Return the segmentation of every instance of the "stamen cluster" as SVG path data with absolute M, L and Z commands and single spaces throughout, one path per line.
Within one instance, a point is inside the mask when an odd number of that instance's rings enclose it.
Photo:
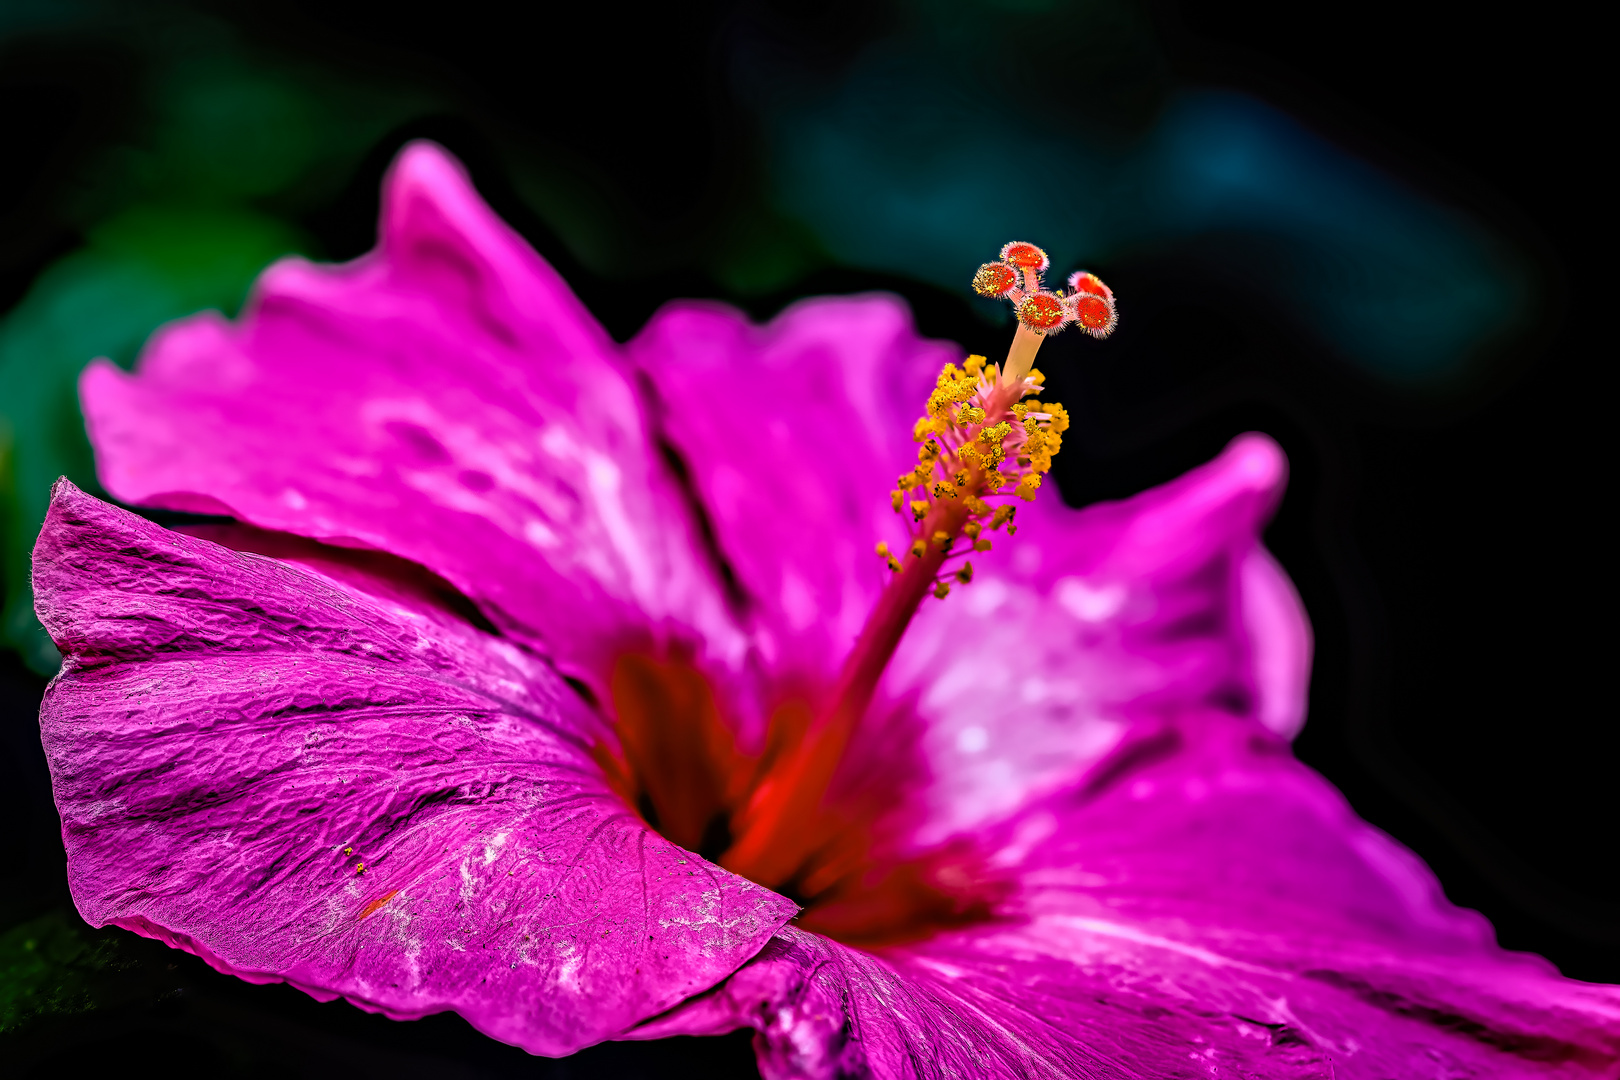
M 1072 322 L 1096 338 L 1107 337 L 1117 325 L 1117 313 L 1112 292 L 1100 279 L 1087 271 L 1077 271 L 1069 276 L 1067 293 L 1046 290 L 1042 284 L 1042 276 L 1051 264 L 1044 250 L 1028 242 L 1010 242 L 1001 249 L 1000 260 L 981 265 L 973 278 L 973 288 L 980 296 L 1010 299 L 1020 324 L 1039 334 L 1056 333 Z
M 971 546 L 954 554 L 990 551 L 991 541 L 986 534 L 1006 527 L 1009 536 L 1016 532 L 1014 504 L 991 505 L 987 500 L 1009 492 L 1025 501 L 1032 501 L 1061 446 L 1061 437 L 1070 421 L 1062 404 L 1020 400 L 1039 391 L 1045 377 L 1034 369 L 1015 383 L 1004 383 L 996 366 L 974 354 L 961 365 L 945 364 L 927 401 L 927 413 L 914 424 L 913 437 L 919 445 L 917 466 L 900 476 L 890 501 L 895 512 L 911 519 L 913 538 L 906 556 L 921 560 L 933 547 L 950 558 L 956 537 L 965 537 Z M 933 593 L 942 598 L 948 593 L 952 576 L 963 585 L 973 580 L 972 564 L 964 559 L 962 566 L 938 575 Z M 904 569 L 900 557 L 881 541 L 876 550 L 895 573 Z

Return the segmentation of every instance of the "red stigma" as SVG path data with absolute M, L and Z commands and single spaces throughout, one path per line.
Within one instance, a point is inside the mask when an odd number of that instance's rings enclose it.
M 1095 275 L 1085 271 L 1077 271 L 1068 278 L 1069 287 L 1075 292 L 1110 299 L 1113 295 L 1110 289 Z
M 981 265 L 973 279 L 972 286 L 979 295 L 987 297 L 999 297 L 1004 295 L 1016 286 L 1018 279 L 1017 272 L 1005 263 L 995 262 Z
M 1000 250 L 1001 261 L 980 265 L 971 284 L 978 295 L 991 298 L 1004 298 L 1012 303 L 1023 333 L 1045 336 L 1058 332 L 1072 322 L 1099 339 L 1108 336 L 1117 326 L 1117 311 L 1112 290 L 1094 274 L 1084 270 L 1072 273 L 1067 279 L 1068 289 L 1062 292 L 1046 291 L 1040 279 L 1051 263 L 1045 251 L 1030 242 L 1009 242 Z M 1004 371 L 1024 375 L 1038 345 L 1031 338 L 1021 346 L 1016 341 Z
M 1076 319 L 1084 330 L 1096 337 L 1103 337 L 1111 333 L 1117 323 L 1117 318 L 1114 307 L 1109 298 L 1086 292 L 1080 294 L 1075 302 L 1075 311 Z
M 1016 310 L 1019 321 L 1033 330 L 1045 333 L 1059 327 L 1064 323 L 1065 312 L 1062 301 L 1053 294 L 1043 292 L 1029 295 L 1018 306 Z
M 1049 259 L 1044 250 L 1029 242 L 1010 242 L 1001 249 L 1000 256 L 1002 260 L 1018 268 L 1032 270 L 1039 274 L 1043 272 L 1049 267 Z

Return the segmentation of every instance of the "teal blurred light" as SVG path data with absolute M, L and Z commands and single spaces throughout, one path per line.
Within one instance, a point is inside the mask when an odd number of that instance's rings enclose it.
M 1471 218 L 1427 198 L 1254 98 L 1233 92 L 1189 91 L 1172 95 L 1144 131 L 1126 140 L 1086 139 L 1042 130 L 1038 109 L 1016 110 L 915 70 L 900 78 L 878 66 L 859 66 L 824 99 L 783 109 L 770 119 L 775 200 L 782 212 L 807 224 L 835 260 L 958 287 L 1008 239 L 1032 239 L 1049 249 L 1058 267 L 1100 266 L 1180 249 L 1196 250 L 1214 273 L 1263 294 L 1350 363 L 1381 380 L 1408 385 L 1433 384 L 1458 376 L 1487 346 L 1522 327 L 1531 312 L 1530 276 L 1522 261 Z

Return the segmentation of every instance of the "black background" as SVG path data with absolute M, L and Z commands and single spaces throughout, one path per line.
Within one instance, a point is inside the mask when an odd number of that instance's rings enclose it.
M 1294 468 L 1289 493 L 1266 539 L 1298 584 L 1318 634 L 1310 719 L 1296 752 L 1342 789 L 1360 814 L 1413 849 L 1434 869 L 1453 902 L 1485 912 L 1505 947 L 1542 953 L 1573 978 L 1620 982 L 1620 904 L 1616 904 L 1615 711 L 1607 697 L 1612 541 L 1598 520 L 1609 489 L 1604 371 L 1614 357 L 1602 316 L 1608 213 L 1595 146 L 1603 141 L 1589 28 L 1556 6 L 1500 13 L 1401 3 L 1283 5 L 1168 1 L 1145 6 L 1173 79 L 1250 90 L 1441 201 L 1465 208 L 1534 256 L 1545 312 L 1533 332 L 1505 345 L 1465 393 L 1389 395 L 1353 375 L 1258 298 L 1224 286 L 1202 263 L 1170 257 L 1100 267 L 1129 316 L 1109 346 L 1062 365 L 1079 342 L 1056 338 L 1042 361 L 1081 420 L 1058 463 L 1065 497 L 1076 504 L 1133 493 L 1207 459 L 1239 431 L 1263 429 L 1283 443 Z M 464 159 L 495 208 L 537 244 L 621 340 L 671 295 L 724 295 L 698 268 L 679 266 L 626 283 L 590 275 L 509 189 L 487 134 L 495 125 L 563 147 L 613 178 L 646 229 L 678 235 L 714 205 L 747 196 L 758 135 L 729 94 L 720 61 L 728 35 L 765 24 L 824 65 L 837 66 L 891 19 L 880 4 L 670 5 L 660 9 L 556 8 L 515 20 L 501 4 L 388 5 L 215 6 L 252 36 L 338 64 L 376 65 L 455 87 L 464 109 L 414 123 L 377 146 L 341 197 L 305 221 L 332 257 L 351 257 L 371 245 L 380 173 L 405 138 L 430 134 Z M 707 1075 L 752 1069 L 745 1035 L 717 1043 L 608 1047 L 553 1066 L 484 1040 L 453 1016 L 400 1025 L 277 987 L 248 987 L 154 944 L 116 935 L 123 973 L 104 1010 L 30 1031 L 12 1047 L 22 1061 L 55 1071 L 104 1066 L 127 1054 L 191 1071 L 470 1075 Z M 0 860 L 7 924 L 65 908 L 61 847 L 33 719 L 42 684 L 5 658 Z M 12 176 L 7 195 L 38 191 L 96 130 L 115 90 L 41 96 L 5 110 L 23 177 Z M 828 269 L 747 307 L 762 318 L 798 294 L 888 287 L 912 300 L 921 330 L 990 353 L 998 340 L 961 297 L 878 275 Z M 6 231 L 1 302 L 13 303 L 34 273 L 76 240 L 47 222 Z M 560 88 L 590 86 L 589 105 L 558 108 Z

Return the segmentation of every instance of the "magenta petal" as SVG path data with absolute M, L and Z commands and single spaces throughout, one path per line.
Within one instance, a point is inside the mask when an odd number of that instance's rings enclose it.
M 837 671 L 887 577 L 873 550 L 877 539 L 900 539 L 888 496 L 897 475 L 915 463 L 910 429 L 942 364 L 962 357 L 955 345 L 919 339 L 903 302 L 889 295 L 817 299 L 797 303 L 762 328 L 734 310 L 715 304 L 675 303 L 661 310 L 629 345 L 630 355 L 653 380 L 664 406 L 659 421 L 686 459 L 722 550 L 756 609 L 755 639 L 769 665 L 781 676 L 829 677 Z
M 1214 462 L 1130 500 L 1075 511 L 1063 506 L 1050 484 L 1033 505 L 1021 505 L 1018 536 L 995 535 L 993 551 L 972 557 L 978 577 L 942 602 L 926 601 L 882 686 L 890 702 L 920 718 L 916 747 L 927 779 L 906 810 L 911 842 L 928 845 L 1012 812 L 1028 799 L 1067 783 L 1106 754 L 1132 725 L 1209 703 L 1291 737 L 1303 722 L 1311 653 L 1310 625 L 1289 580 L 1258 540 L 1286 481 L 1286 461 L 1272 440 L 1254 434 L 1237 440 Z M 661 311 L 629 348 L 657 388 L 664 407 L 660 422 L 687 459 L 722 550 L 756 607 L 755 637 L 778 678 L 829 676 L 839 665 L 889 574 L 872 550 L 878 538 L 903 548 L 888 494 L 896 476 L 916 461 L 911 429 L 941 364 L 960 356 L 954 347 L 917 338 L 903 303 L 889 296 L 803 301 L 762 328 L 717 305 L 675 304 Z M 865 740 L 851 754 L 889 757 L 889 741 Z
M 998 819 L 1040 794 L 1065 785 L 1101 760 L 1130 729 L 1202 709 L 1274 724 L 1292 735 L 1303 718 L 1310 657 L 1310 628 L 1292 586 L 1258 539 L 1286 480 L 1286 462 L 1276 445 L 1262 435 L 1237 438 L 1215 461 L 1130 499 L 1074 511 L 1044 496 L 1020 512 L 1017 537 L 996 537 L 996 550 L 974 559 L 979 576 L 941 603 L 925 603 L 886 676 L 884 689 L 893 700 L 911 701 L 926 726 L 919 745 L 930 779 L 920 797 L 918 842 L 931 843 Z
M 652 833 L 609 792 L 588 751 L 599 723 L 551 669 L 516 646 L 409 603 L 393 603 L 305 569 L 169 532 L 59 482 L 34 558 L 39 614 L 66 658 L 42 708 L 41 725 L 67 848 L 70 888 L 84 918 L 156 937 L 251 981 L 285 980 L 322 999 L 338 996 L 399 1019 L 454 1009 L 483 1031 L 536 1053 L 559 1055 L 611 1036 L 713 984 L 755 953 L 796 909 L 786 899 L 708 864 Z
M 1612 1077 L 1620 1054 L 1620 989 L 1564 981 L 1540 958 L 1498 950 L 1480 916 L 1451 907 L 1419 860 L 1356 818 L 1337 791 L 1292 759 L 1279 739 L 1217 715 L 1171 723 L 1120 753 L 1103 776 L 1045 801 L 981 838 L 1020 891 L 997 921 L 873 955 L 790 929 L 721 987 L 636 1030 L 637 1038 L 754 1026 L 767 1076 L 841 1077 L 867 1068 L 877 1077 L 993 1076 L 1190 1077 Z
M 636 392 L 622 372 L 617 348 L 549 266 L 482 203 L 458 165 L 433 144 L 415 143 L 404 150 L 386 179 L 378 250 L 353 263 L 336 267 L 285 259 L 262 275 L 245 315 L 235 325 L 209 313 L 175 323 L 153 336 L 133 377 L 102 361 L 84 374 L 81 396 L 107 490 L 129 502 L 188 510 L 225 511 L 264 528 L 382 549 L 429 567 L 463 591 L 509 632 L 537 638 L 573 673 L 596 679 L 612 647 L 638 643 L 663 623 L 698 636 L 712 648 L 737 652 L 737 639 L 675 486 L 649 441 Z

